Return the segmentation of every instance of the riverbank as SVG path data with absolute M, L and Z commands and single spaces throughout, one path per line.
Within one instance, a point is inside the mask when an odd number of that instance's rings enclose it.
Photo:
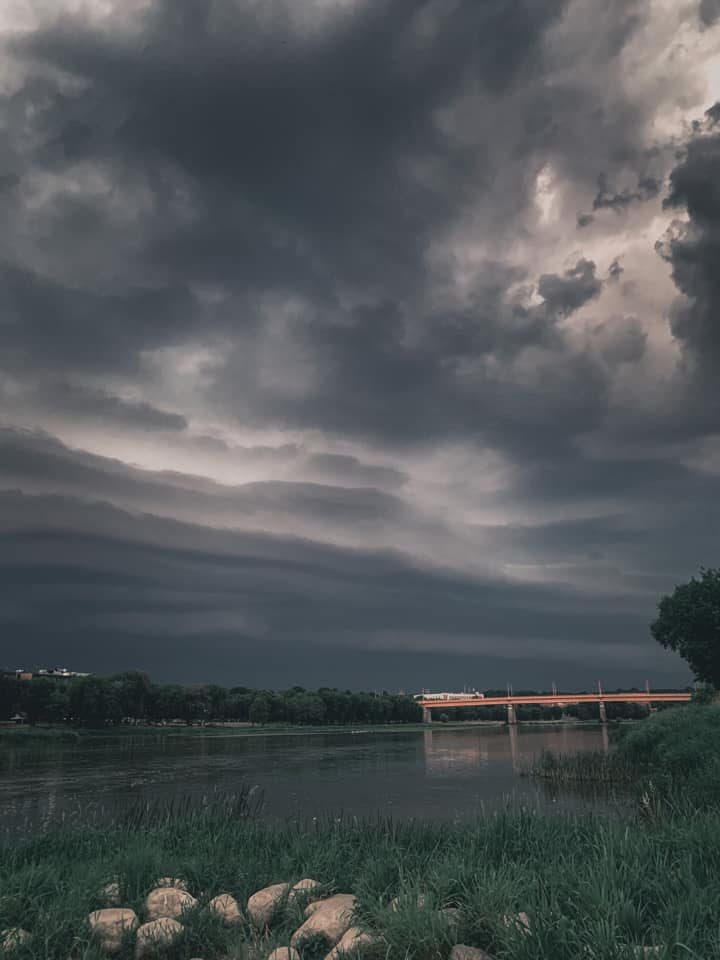
M 182 877 L 200 905 L 186 916 L 181 940 L 162 955 L 167 959 L 246 957 L 251 946 L 262 959 L 276 946 L 285 945 L 299 918 L 295 913 L 283 915 L 260 942 L 247 922 L 228 929 L 206 909 L 210 897 L 228 892 L 243 906 L 251 894 L 269 884 L 316 877 L 327 891 L 354 893 L 359 899 L 359 923 L 382 940 L 380 955 L 391 958 L 447 958 L 453 942 L 476 945 L 500 960 L 576 960 L 580 955 L 601 959 L 636 957 L 636 947 L 668 946 L 659 956 L 710 958 L 719 954 L 716 865 L 720 860 L 720 818 L 712 812 L 687 822 L 671 818 L 651 823 L 619 824 L 588 818 L 551 818 L 500 815 L 463 827 L 429 823 L 327 821 L 271 828 L 252 817 L 242 797 L 234 809 L 140 811 L 113 829 L 57 831 L 0 846 L 0 928 L 21 927 L 33 935 L 17 952 L 18 960 L 94 960 L 100 956 L 85 924 L 89 912 L 104 905 L 99 891 L 108 880 L 118 879 L 122 904 L 143 917 L 144 899 L 159 876 Z M 502 921 L 521 912 L 528 916 L 530 933 Z M 402 909 L 393 913 L 388 904 L 399 896 Z M 119 956 L 119 960 L 132 960 L 130 945 Z M 448 906 L 458 913 L 438 913 Z M 416 896 L 427 897 L 421 909 Z
M 492 720 L 473 720 L 426 723 L 397 723 L 391 724 L 339 725 L 272 724 L 260 725 L 244 724 L 194 725 L 164 725 L 122 724 L 98 728 L 76 728 L 65 725 L 27 725 L 0 727 L 0 743 L 4 740 L 15 743 L 24 741 L 61 740 L 71 741 L 88 737 L 92 738 L 113 736 L 172 737 L 195 735 L 208 735 L 214 737 L 303 736 L 338 734 L 350 735 L 463 730 L 474 728 L 495 728 L 507 726 L 506 721 Z M 562 719 L 558 720 L 533 720 L 523 721 L 517 726 L 526 727 L 583 727 L 594 728 L 599 725 L 597 720 Z M 623 725 L 635 725 L 641 720 L 612 720 L 606 725 L 611 729 Z
M 617 729 L 615 749 L 608 753 L 598 751 L 582 752 L 565 756 L 546 751 L 529 772 L 531 776 L 559 784 L 619 784 L 635 787 L 651 800 L 677 807 L 703 807 L 720 805 L 720 705 L 695 705 L 659 713 L 638 724 Z

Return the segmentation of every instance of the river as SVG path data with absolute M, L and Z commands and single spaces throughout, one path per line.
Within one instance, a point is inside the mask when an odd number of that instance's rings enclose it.
M 188 797 L 199 803 L 210 794 L 235 792 L 243 784 L 257 787 L 264 795 L 263 816 L 268 818 L 390 815 L 396 818 L 438 818 L 457 822 L 511 806 L 553 813 L 588 811 L 611 815 L 619 810 L 618 802 L 606 795 L 585 796 L 519 775 L 546 748 L 560 753 L 608 748 L 606 731 L 598 726 L 482 726 L 445 729 L 439 725 L 425 731 L 310 733 L 254 735 L 195 731 L 154 736 L 113 735 L 82 738 L 74 742 L 60 741 L 14 744 L 10 737 L 0 743 L 0 832 L 29 833 L 92 813 L 95 820 L 107 820 L 136 802 Z

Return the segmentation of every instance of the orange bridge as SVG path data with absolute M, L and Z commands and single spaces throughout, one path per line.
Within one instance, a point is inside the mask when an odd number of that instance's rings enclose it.
M 431 723 L 431 710 L 466 707 L 506 706 L 509 724 L 517 723 L 515 707 L 525 705 L 560 706 L 593 703 L 598 704 L 601 723 L 606 721 L 606 713 L 605 704 L 610 703 L 636 703 L 648 705 L 667 702 L 678 703 L 688 703 L 691 699 L 691 693 L 683 692 L 656 693 L 650 692 L 606 693 L 600 691 L 596 693 L 565 693 L 518 696 L 479 697 L 470 695 L 466 697 L 454 697 L 446 699 L 416 699 L 423 709 L 423 722 Z

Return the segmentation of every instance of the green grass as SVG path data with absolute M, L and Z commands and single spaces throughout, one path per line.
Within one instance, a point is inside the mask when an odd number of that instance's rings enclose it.
M 249 815 L 245 798 L 205 810 L 145 808 L 111 829 L 55 831 L 0 846 L 0 928 L 19 925 L 31 931 L 34 939 L 15 953 L 17 960 L 100 960 L 85 925 L 86 914 L 102 905 L 97 893 L 104 882 L 117 875 L 125 903 L 142 915 L 143 900 L 158 875 L 183 876 L 202 906 L 185 919 L 185 937 L 164 955 L 174 959 L 266 956 L 274 945 L 285 944 L 301 919 L 297 909 L 281 918 L 267 941 L 259 942 L 247 925 L 228 931 L 201 904 L 220 892 L 231 892 L 243 906 L 250 894 L 269 883 L 315 877 L 330 891 L 353 892 L 360 898 L 362 923 L 383 937 L 381 956 L 412 959 L 446 958 L 453 942 L 476 944 L 501 960 L 560 960 L 630 958 L 633 945 L 668 945 L 667 957 L 720 958 L 720 930 L 717 917 L 717 879 L 720 860 L 720 817 L 715 813 L 628 825 L 587 818 L 546 818 L 530 815 L 501 815 L 461 827 L 435 823 L 330 821 L 272 827 Z M 505 927 L 501 917 L 523 910 L 530 916 L 532 936 Z M 448 906 L 460 907 L 460 927 L 455 931 L 436 910 Z M 401 896 L 401 909 L 395 914 L 387 906 L 394 896 Z M 429 896 L 424 910 L 415 905 L 419 891 Z M 132 946 L 128 942 L 119 960 L 132 960 Z

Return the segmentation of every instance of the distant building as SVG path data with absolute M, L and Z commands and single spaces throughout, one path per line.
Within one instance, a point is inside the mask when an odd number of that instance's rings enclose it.
M 82 678 L 90 676 L 90 673 L 77 672 L 68 670 L 66 667 L 56 667 L 52 668 L 43 668 L 38 670 L 37 676 L 59 679 L 67 679 Z

